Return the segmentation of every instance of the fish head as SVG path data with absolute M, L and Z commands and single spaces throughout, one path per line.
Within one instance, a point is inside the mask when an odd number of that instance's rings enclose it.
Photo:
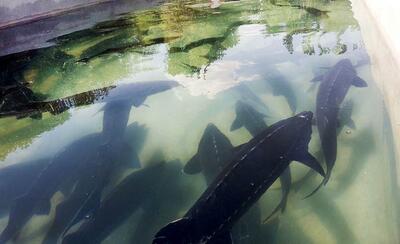
M 271 130 L 275 130 L 275 128 L 281 128 L 278 139 L 279 140 L 278 144 L 283 145 L 299 144 L 299 142 L 307 142 L 307 146 L 311 138 L 313 113 L 310 111 L 307 111 L 296 114 L 296 115 L 285 120 L 280 121 L 271 126 Z
M 298 136 L 297 139 L 299 145 L 308 146 L 308 144 L 311 139 L 312 129 L 312 125 L 313 113 L 310 111 L 306 111 L 299 113 L 293 117 L 292 118 L 292 123 L 296 125 L 297 126 L 294 126 Z

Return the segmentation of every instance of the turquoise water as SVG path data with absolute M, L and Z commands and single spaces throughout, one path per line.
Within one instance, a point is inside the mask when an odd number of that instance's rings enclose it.
M 94 192 L 91 183 L 99 188 L 100 207 L 121 187 L 121 181 L 139 176 L 153 165 L 165 161 L 164 167 L 131 185 L 132 192 L 123 194 L 121 202 L 128 202 L 123 221 L 113 226 L 107 226 L 107 232 L 93 232 L 99 243 L 150 243 L 158 230 L 171 221 L 183 217 L 208 186 L 201 172 L 190 176 L 181 170 L 196 153 L 207 124 L 212 123 L 229 139 L 233 147 L 248 142 L 253 136 L 244 126 L 232 131 L 232 123 L 238 115 L 235 107 L 238 101 L 246 103 L 262 115 L 262 121 L 269 125 L 303 111 L 315 111 L 319 83 L 310 82 L 313 78 L 325 73 L 340 60 L 349 59 L 360 77 L 367 82 L 368 87 L 351 87 L 345 97 L 339 119 L 337 159 L 329 182 L 310 198 L 303 199 L 323 180 L 303 165 L 291 163 L 292 183 L 285 211 L 276 213 L 267 222 L 262 223 L 279 202 L 282 194 L 279 180 L 273 184 L 257 203 L 261 212 L 258 216 L 261 233 L 246 231 L 237 243 L 397 243 L 398 219 L 395 214 L 395 179 L 392 175 L 393 156 L 391 136 L 382 97 L 370 73 L 368 58 L 357 23 L 354 19 L 349 1 L 245 1 L 223 2 L 217 8 L 210 8 L 208 2 L 179 1 L 166 3 L 157 7 L 122 15 L 120 19 L 99 23 L 92 28 L 52 39 L 53 46 L 0 58 L 2 62 L 1 77 L 3 84 L 17 82 L 26 85 L 32 93 L 27 97 L 19 94 L 2 98 L 0 126 L 0 153 L 3 178 L 0 229 L 6 228 L 10 208 L 15 202 L 16 197 L 27 192 L 39 176 L 45 166 L 58 160 L 74 166 L 70 174 L 83 173 L 71 178 L 61 167 L 39 191 L 43 191 L 61 177 L 62 184 L 50 193 L 51 203 L 49 212 L 33 214 L 13 238 L 13 243 L 41 243 L 57 222 L 75 215 L 83 204 L 69 209 L 65 218 L 55 210 L 72 199 L 80 185 L 84 189 L 81 195 Z M 62 98 L 110 86 L 110 98 L 99 100 L 73 98 L 64 111 L 55 111 L 45 106 L 34 113 L 25 114 L 28 103 L 57 100 L 56 104 L 66 104 Z M 309 151 L 325 166 L 317 129 L 314 125 Z M 170 88 L 140 91 L 131 84 L 148 84 L 166 80 L 176 82 Z M 88 211 L 83 218 L 66 232 L 59 235 L 58 242 L 96 217 L 96 211 Z M 127 109 L 107 110 L 106 105 L 130 95 L 134 97 Z M 89 162 L 102 162 L 108 160 L 119 162 L 110 169 L 98 170 L 100 166 L 81 167 Z M 104 148 L 103 133 L 110 137 L 111 152 Z M 84 180 L 93 176 L 110 179 L 101 183 Z M 15 176 L 5 170 L 20 165 Z M 35 208 L 42 208 L 46 204 L 39 202 Z M 50 238 L 49 243 L 57 243 L 57 238 Z M 349 117 L 355 125 L 349 127 Z M 38 165 L 34 170 L 28 167 Z M 233 235 L 239 231 L 234 228 Z

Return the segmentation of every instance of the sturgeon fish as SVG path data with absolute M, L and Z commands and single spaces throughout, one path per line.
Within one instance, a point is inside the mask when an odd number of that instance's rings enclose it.
M 317 161 L 308 151 L 308 145 L 311 138 L 311 121 L 313 116 L 312 112 L 302 112 L 290 118 L 282 120 L 272 125 L 247 143 L 238 147 L 235 156 L 184 216 L 184 217 L 169 224 L 160 230 L 155 236 L 152 244 L 188 244 L 205 243 L 209 244 L 224 243 L 232 243 L 230 231 L 232 227 L 264 193 L 283 172 L 293 160 L 298 161 L 312 168 L 325 177 L 324 171 Z
M 313 82 L 321 81 L 318 90 L 316 102 L 316 122 L 318 130 L 326 165 L 327 168 L 326 177 L 321 185 L 327 183 L 329 179 L 337 157 L 337 140 L 338 116 L 340 105 L 343 101 L 349 89 L 352 85 L 356 87 L 367 87 L 367 83 L 358 76 L 350 60 L 348 59 L 343 59 L 330 69 L 323 75 L 315 77 L 312 81 Z

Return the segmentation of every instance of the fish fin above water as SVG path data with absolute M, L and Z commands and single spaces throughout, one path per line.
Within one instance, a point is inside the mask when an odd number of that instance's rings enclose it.
M 200 154 L 196 154 L 187 162 L 183 169 L 183 172 L 187 174 L 196 174 L 201 172 L 202 171 L 202 167 L 199 155 Z
M 50 211 L 51 207 L 50 199 L 44 199 L 39 202 L 38 202 L 37 206 L 35 210 L 35 214 L 42 215 L 48 215 Z
M 350 128 L 354 130 L 356 129 L 356 127 L 355 122 L 351 119 L 348 121 L 347 121 L 346 125 Z
M 243 125 L 242 121 L 236 117 L 236 118 L 233 122 L 230 128 L 230 131 L 233 131 L 238 129 L 242 127 Z
M 312 155 L 308 152 L 305 152 L 305 153 L 298 155 L 297 155 L 292 159 L 303 164 L 309 167 L 318 173 L 322 176 L 325 177 L 325 173 L 323 169 L 317 159 Z
M 324 77 L 324 75 L 319 75 L 315 77 L 311 80 L 309 81 L 313 83 L 314 83 L 322 81 Z
M 351 82 L 352 84 L 353 85 L 357 87 L 366 87 L 368 86 L 366 82 L 367 81 L 365 81 L 359 77 L 357 75 L 356 78 L 355 76 Z
M 209 244 L 232 244 L 233 242 L 231 233 L 229 231 L 227 232 L 223 232 L 223 233 L 216 236 L 209 241 L 205 243 Z

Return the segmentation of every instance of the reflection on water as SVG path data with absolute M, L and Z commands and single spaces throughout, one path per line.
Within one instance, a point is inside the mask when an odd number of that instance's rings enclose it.
M 383 128 L 388 127 L 380 94 L 370 75 L 368 58 L 348 1 L 258 1 L 248 0 L 213 3 L 194 1 L 177 1 L 123 15 L 118 19 L 99 23 L 93 27 L 53 38 L 53 46 L 0 57 L 0 156 L 2 160 L 0 183 L 1 243 L 8 241 L 18 243 L 151 243 L 157 232 L 170 238 L 178 236 L 197 243 L 201 238 L 212 238 L 226 244 L 231 238 L 238 243 L 397 243 L 397 227 L 391 214 L 395 200 L 390 150 L 384 148 L 390 137 Z M 328 174 L 332 171 L 315 194 L 302 200 L 321 183 L 322 177 L 298 163 L 293 163 L 286 169 L 274 164 L 277 158 L 302 162 L 322 174 L 313 154 Z M 303 111 L 314 111 L 315 125 L 310 131 L 290 122 L 310 116 L 305 114 L 282 121 Z M 285 128 L 282 138 L 267 137 L 262 133 L 275 128 Z M 245 163 L 249 157 L 257 161 L 268 161 L 271 165 L 255 169 Z M 182 221 L 171 229 L 161 229 L 170 222 L 184 216 L 190 224 Z M 219 223 L 223 223 L 219 230 L 201 223 Z M 258 191 L 251 187 L 263 181 Z M 216 197 L 202 203 L 208 194 Z M 306 127 L 311 128 L 312 121 L 308 118 Z M 257 147 L 271 145 L 260 152 Z M 239 159 L 241 167 L 233 166 Z

